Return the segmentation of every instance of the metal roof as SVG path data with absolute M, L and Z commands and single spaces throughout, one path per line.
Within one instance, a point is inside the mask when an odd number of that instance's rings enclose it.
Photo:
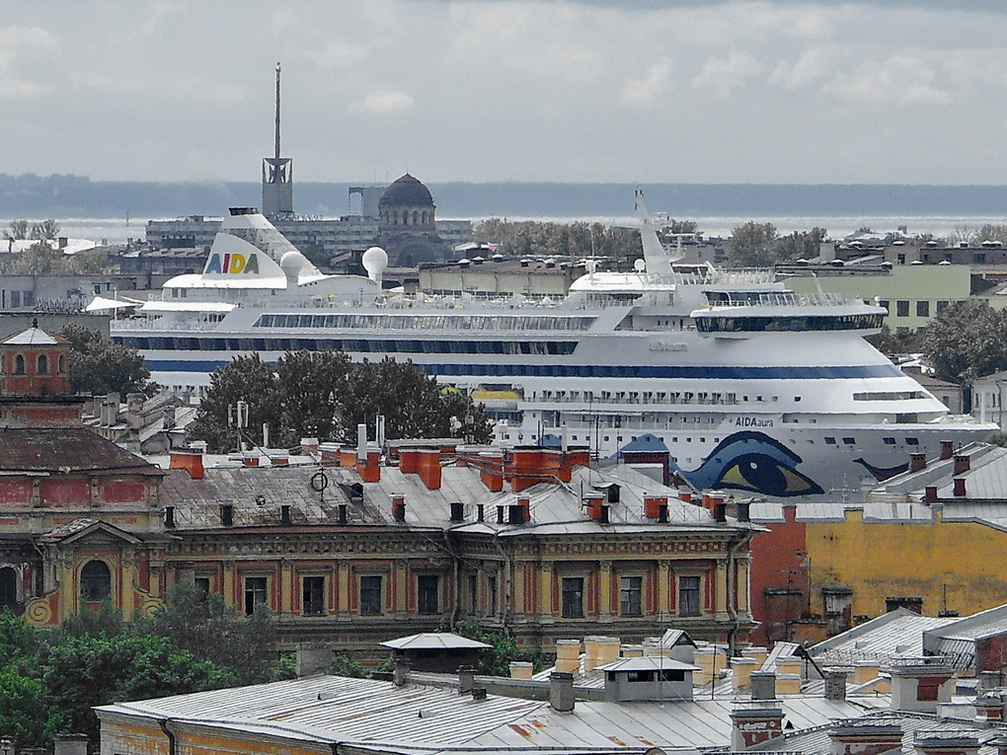
M 608 672 L 623 671 L 655 671 L 668 670 L 701 671 L 700 667 L 662 656 L 651 656 L 647 657 L 637 657 L 621 658 L 615 661 L 594 667 L 597 670 Z
M 379 643 L 379 645 L 394 649 L 430 650 L 449 649 L 490 649 L 491 645 L 448 632 L 442 633 L 420 633 Z
M 173 719 L 248 730 L 260 728 L 280 736 L 298 736 L 329 743 L 385 743 L 392 748 L 469 748 L 473 750 L 527 748 L 560 750 L 596 748 L 623 751 L 627 748 L 679 748 L 725 746 L 730 742 L 732 697 L 710 700 L 614 703 L 577 701 L 573 712 L 557 713 L 547 703 L 489 695 L 482 701 L 459 695 L 456 690 L 410 684 L 400 687 L 384 681 L 321 676 L 227 690 L 220 690 L 99 707 L 99 714 L 137 715 L 155 719 Z M 782 701 L 787 725 L 802 728 L 858 716 L 887 703 L 885 698 L 837 701 L 795 696 Z
M 161 476 L 163 472 L 145 460 L 126 451 L 86 427 L 18 428 L 0 428 L 0 473 L 37 473 L 66 474 L 85 473 L 92 474 Z
M 904 608 L 899 608 L 808 648 L 808 652 L 820 665 L 837 664 L 854 664 L 859 661 L 872 661 L 884 665 L 898 657 L 918 657 L 923 655 L 923 635 L 925 631 L 954 623 L 956 618 L 939 618 L 922 616 Z

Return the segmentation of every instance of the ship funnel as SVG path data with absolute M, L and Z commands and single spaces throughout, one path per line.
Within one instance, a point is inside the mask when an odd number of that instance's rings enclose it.
M 637 187 L 635 209 L 640 221 L 640 230 L 647 273 L 663 276 L 672 275 L 671 259 L 658 238 L 657 231 L 660 225 L 652 219 L 644 204 L 642 188 Z

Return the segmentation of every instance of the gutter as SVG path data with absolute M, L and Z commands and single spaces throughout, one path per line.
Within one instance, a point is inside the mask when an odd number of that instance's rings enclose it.
M 737 543 L 729 548 L 728 553 L 727 588 L 728 592 L 727 608 L 733 624 L 732 628 L 728 634 L 728 644 L 729 650 L 734 656 L 736 649 L 736 638 L 740 627 L 741 621 L 735 608 L 737 598 L 736 559 L 737 554 L 742 548 L 750 543 L 755 534 L 748 530 Z

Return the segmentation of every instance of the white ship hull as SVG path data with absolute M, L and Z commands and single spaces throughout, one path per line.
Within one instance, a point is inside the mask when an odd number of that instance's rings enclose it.
M 189 287 L 188 304 L 176 313 L 167 305 L 148 319 L 117 323 L 114 338 L 141 350 L 159 384 L 199 393 L 214 368 L 228 364 L 233 356 L 257 352 L 269 361 L 289 350 L 334 348 L 346 351 L 353 360 L 410 359 L 447 384 L 473 391 L 497 420 L 497 441 L 509 445 L 560 444 L 587 446 L 600 455 L 634 454 L 638 458 L 666 459 L 670 469 L 699 489 L 719 488 L 746 496 L 860 498 L 865 490 L 907 466 L 910 453 L 937 454 L 941 440 L 962 444 L 987 437 L 996 427 L 948 414 L 946 407 L 862 339 L 877 328 L 882 310 L 865 304 L 824 297 L 799 298 L 764 274 L 678 273 L 667 268 L 662 275 L 593 273 L 576 282 L 570 299 L 552 307 L 523 302 L 485 303 L 382 296 L 370 280 L 348 276 L 320 277 L 292 269 L 290 251 L 284 254 L 287 285 L 264 296 L 261 285 L 242 301 L 211 252 L 204 275 L 193 285 L 192 276 L 165 284 L 166 299 Z M 197 304 L 225 294 L 240 304 L 225 314 Z

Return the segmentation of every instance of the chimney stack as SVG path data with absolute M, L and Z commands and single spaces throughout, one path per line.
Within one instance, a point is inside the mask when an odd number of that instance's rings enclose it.
M 552 708 L 558 712 L 572 712 L 575 706 L 574 687 L 574 677 L 572 673 L 555 671 L 550 674 L 549 701 Z
M 203 452 L 193 449 L 189 450 L 179 449 L 170 451 L 169 469 L 183 469 L 187 471 L 191 479 L 203 479 L 205 475 L 203 463 Z
M 845 669 L 837 668 L 829 668 L 824 670 L 825 692 L 825 700 L 842 701 L 846 699 L 846 684 L 849 671 Z
M 964 477 L 955 477 L 953 480 L 953 495 L 960 498 L 966 496 L 966 481 Z
M 979 741 L 977 737 L 967 733 L 951 731 L 918 731 L 913 742 L 916 752 L 920 755 L 978 755 L 979 749 Z
M 910 454 L 909 471 L 915 473 L 923 470 L 927 467 L 926 454 L 921 452 Z
M 873 755 L 883 753 L 901 752 L 903 732 L 899 723 L 859 721 L 854 720 L 846 723 L 841 723 L 828 733 L 832 744 L 831 752 L 847 755 Z
M 924 489 L 924 497 L 923 501 L 925 504 L 932 505 L 938 502 L 938 488 L 935 486 L 926 486 Z
M 751 688 L 751 696 L 752 700 L 774 700 L 776 697 L 776 676 L 774 672 L 764 671 L 752 671 L 749 676 L 749 680 Z
M 946 460 L 951 458 L 954 454 L 954 448 L 953 441 L 949 440 L 940 440 L 940 454 L 939 456 L 940 460 Z
M 953 458 L 953 475 L 956 476 L 961 475 L 970 470 L 970 457 L 966 454 L 956 454 Z
M 744 751 L 760 743 L 779 736 L 782 732 L 783 711 L 780 702 L 776 700 L 759 700 L 750 702 L 736 702 L 730 716 L 732 722 L 731 749 L 736 752 Z

